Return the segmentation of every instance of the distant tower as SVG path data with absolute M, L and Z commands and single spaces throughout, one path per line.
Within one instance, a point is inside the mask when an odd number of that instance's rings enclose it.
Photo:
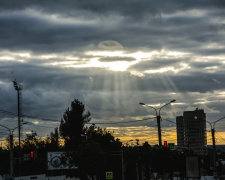
M 184 117 L 181 116 L 177 117 L 177 140 L 178 146 L 184 147 L 188 149 L 190 149 L 196 152 L 198 152 L 204 149 L 207 145 L 206 123 L 206 115 L 202 109 L 197 109 L 193 111 L 184 111 L 183 116 Z

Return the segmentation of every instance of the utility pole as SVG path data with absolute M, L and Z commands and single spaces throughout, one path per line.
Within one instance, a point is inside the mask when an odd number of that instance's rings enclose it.
M 22 85 L 17 83 L 16 78 L 13 82 L 14 87 L 17 92 L 17 97 L 18 111 L 17 109 L 18 115 L 18 129 L 19 145 L 19 150 L 20 152 L 21 142 L 21 124 L 22 120 L 21 115 L 22 114 L 21 111 L 21 92 L 23 88 Z
M 161 122 L 161 117 L 160 113 L 162 108 L 176 101 L 175 99 L 173 100 L 172 100 L 169 102 L 158 108 L 156 108 L 152 106 L 146 104 L 142 102 L 138 103 L 141 105 L 149 107 L 155 110 L 156 115 L 157 119 L 158 133 L 158 137 L 159 145 L 160 149 L 162 146 L 161 131 L 161 127 L 160 120 Z

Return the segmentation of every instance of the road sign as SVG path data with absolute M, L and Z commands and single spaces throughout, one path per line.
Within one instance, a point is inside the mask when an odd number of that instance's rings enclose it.
M 174 143 L 168 143 L 168 146 L 170 150 L 175 150 L 176 148 Z
M 106 179 L 111 179 L 112 180 L 113 178 L 113 172 L 106 172 Z
M 49 152 L 47 153 L 48 161 L 48 170 L 54 170 L 71 169 L 76 169 L 79 167 L 73 166 L 71 167 L 72 164 L 71 163 L 70 157 L 67 157 L 66 153 L 64 152 Z

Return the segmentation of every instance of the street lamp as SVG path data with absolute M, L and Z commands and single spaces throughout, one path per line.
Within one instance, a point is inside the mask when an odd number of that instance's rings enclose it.
M 14 167 L 13 162 L 13 157 L 14 159 L 13 154 L 13 147 L 14 149 L 13 144 L 13 134 L 14 130 L 18 128 L 19 126 L 16 127 L 11 129 L 6 126 L 0 124 L 0 127 L 2 127 L 8 130 L 9 132 L 10 149 L 10 178 L 14 179 L 13 178 L 13 174 L 14 172 L 13 165 Z M 25 122 L 20 125 L 21 127 L 23 124 L 27 124 L 29 122 Z
M 124 156 L 123 145 L 121 148 L 121 160 L 122 174 L 122 180 L 125 180 L 125 175 L 124 162 Z M 128 140 L 127 142 L 126 140 L 126 144 L 127 146 L 129 142 L 134 141 L 132 140 Z
M 158 136 L 159 146 L 162 147 L 161 132 L 161 127 L 160 123 L 161 117 L 160 113 L 162 108 L 176 101 L 175 99 L 173 100 L 172 100 L 169 102 L 158 108 L 156 108 L 152 106 L 146 104 L 142 102 L 139 103 L 140 105 L 149 107 L 155 110 L 156 115 L 157 119 L 158 132 Z
M 19 85 L 15 79 L 13 82 L 14 87 L 17 92 L 17 96 L 18 110 L 17 109 L 18 113 L 18 130 L 19 144 L 19 148 L 20 150 L 21 140 L 21 120 L 22 122 L 21 116 L 22 112 L 21 114 L 21 92 L 23 89 L 23 87 L 20 83 Z
M 213 144 L 213 148 L 216 149 L 215 142 L 215 127 L 216 123 L 220 121 L 221 120 L 225 119 L 225 117 L 223 117 L 213 122 L 211 122 L 207 121 L 208 124 L 209 122 L 211 129 L 212 138 Z
M 223 117 L 213 122 L 206 121 L 208 124 L 209 122 L 210 128 L 211 126 L 211 131 L 213 146 L 213 163 L 214 175 L 215 179 L 217 177 L 216 162 L 216 152 L 215 137 L 215 127 L 216 123 L 220 121 L 221 120 L 225 119 L 225 117 Z

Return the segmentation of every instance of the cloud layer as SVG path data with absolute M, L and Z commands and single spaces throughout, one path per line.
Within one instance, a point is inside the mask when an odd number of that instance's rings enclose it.
M 89 1 L 68 0 L 62 3 L 49 0 L 43 1 L 25 1 L 2 1 L 0 5 L 0 94 L 0 109 L 16 112 L 16 94 L 11 81 L 15 78 L 24 85 L 23 96 L 23 113 L 35 116 L 60 120 L 63 113 L 73 99 L 77 98 L 84 102 L 87 108 L 92 114 L 93 122 L 103 122 L 139 120 L 155 115 L 153 110 L 139 106 L 140 101 L 155 106 L 166 103 L 173 99 L 178 101 L 162 110 L 162 118 L 175 121 L 176 115 L 182 115 L 183 111 L 197 108 L 204 108 L 207 115 L 207 120 L 212 121 L 224 116 L 225 94 L 224 74 L 225 62 L 225 25 L 224 2 L 219 0 L 213 1 L 177 1 L 156 1 L 138 0 L 126 1 L 107 1 L 103 0 Z M 139 129 L 134 131 L 131 127 L 143 126 L 147 129 L 152 128 L 151 123 L 141 122 L 129 124 L 129 123 L 109 125 L 118 128 L 126 126 L 129 137 L 148 137 Z M 58 125 L 57 123 L 31 119 L 26 120 L 35 122 L 40 126 L 49 126 L 45 129 L 40 129 L 36 125 L 24 127 L 24 131 L 37 130 L 40 135 L 49 134 L 50 130 Z M 9 117 L 1 113 L 1 122 L 6 125 L 18 121 L 13 117 Z M 174 133 L 174 125 L 167 122 L 164 127 L 166 131 Z M 117 137 L 123 137 L 123 133 L 118 130 Z M 217 131 L 223 131 L 223 122 Z

